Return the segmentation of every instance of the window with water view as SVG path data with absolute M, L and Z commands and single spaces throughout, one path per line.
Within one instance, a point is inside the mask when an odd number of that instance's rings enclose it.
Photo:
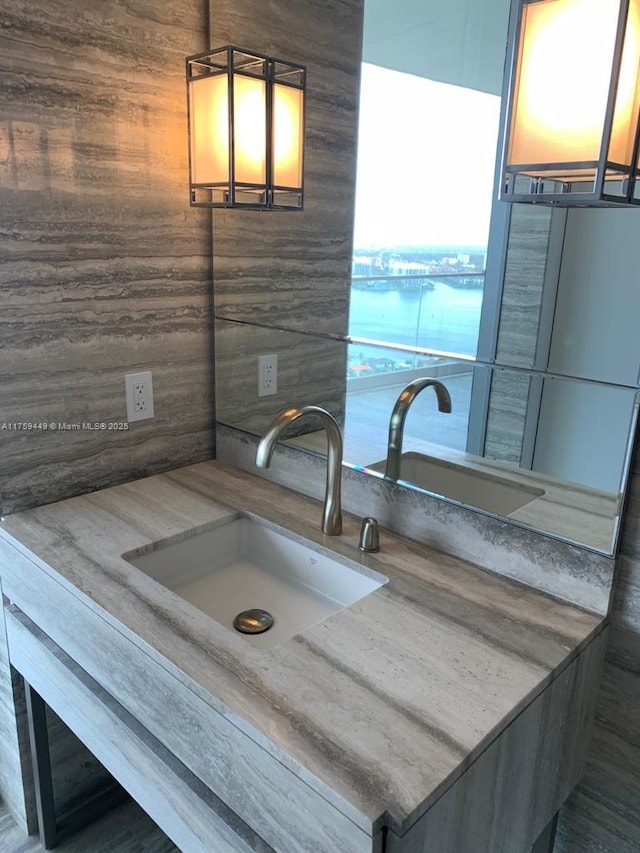
M 355 222 L 349 329 L 350 336 L 378 342 L 378 346 L 364 342 L 350 345 L 347 371 L 349 396 L 358 393 L 358 408 L 380 401 L 387 411 L 404 384 L 426 368 L 447 370 L 447 385 L 457 403 L 457 430 L 453 430 L 453 419 L 447 418 L 447 445 L 465 450 L 472 369 L 449 355 L 475 356 L 477 351 L 493 187 L 500 104 L 498 96 L 364 63 L 362 67 Z M 427 352 L 400 350 L 398 346 L 417 347 Z

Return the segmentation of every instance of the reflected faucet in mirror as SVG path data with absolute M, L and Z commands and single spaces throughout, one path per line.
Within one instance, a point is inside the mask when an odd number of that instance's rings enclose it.
M 287 428 L 302 417 L 312 415 L 317 417 L 326 431 L 328 448 L 326 485 L 321 529 L 326 535 L 335 536 L 340 535 L 342 531 L 341 498 L 341 479 L 343 448 L 342 436 L 339 425 L 331 414 L 321 407 L 308 405 L 301 407 L 291 407 L 280 412 L 272 422 L 259 443 L 256 456 L 256 465 L 260 468 L 269 468 L 276 443 Z
M 432 386 L 436 394 L 439 412 L 451 413 L 451 398 L 446 386 L 438 380 L 422 377 L 411 382 L 403 389 L 396 401 L 390 418 L 385 477 L 389 479 L 398 480 L 400 476 L 404 424 L 409 410 L 414 400 L 422 390 Z

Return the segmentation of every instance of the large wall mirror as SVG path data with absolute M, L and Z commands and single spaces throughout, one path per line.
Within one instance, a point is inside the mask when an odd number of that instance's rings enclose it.
M 614 552 L 638 408 L 640 340 L 634 324 L 640 308 L 634 258 L 634 238 L 640 231 L 640 210 L 558 210 L 535 206 L 509 205 L 495 200 L 496 158 L 500 135 L 502 81 L 510 11 L 506 0 L 402 0 L 398 4 L 366 0 L 352 269 L 347 301 L 335 327 L 314 335 L 313 324 L 291 318 L 290 306 L 243 318 L 227 289 L 216 292 L 217 421 L 259 435 L 278 411 L 288 405 L 321 404 L 333 412 L 345 428 L 345 463 L 369 476 L 392 479 L 399 483 L 609 555 Z M 258 355 L 278 353 L 278 394 L 259 398 L 255 380 Z M 308 429 L 289 441 L 307 452 L 325 453 L 325 434 Z

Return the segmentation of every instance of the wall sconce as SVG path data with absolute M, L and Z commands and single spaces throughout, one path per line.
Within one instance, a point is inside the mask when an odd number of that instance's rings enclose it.
M 303 209 L 303 158 L 306 70 L 303 66 L 257 54 L 230 45 L 186 58 L 189 121 L 190 177 L 191 206 L 259 209 Z
M 506 128 L 503 154 L 501 199 L 510 202 L 528 202 L 569 206 L 615 206 L 640 204 L 636 189 L 639 149 L 640 0 L 521 0 L 507 89 Z

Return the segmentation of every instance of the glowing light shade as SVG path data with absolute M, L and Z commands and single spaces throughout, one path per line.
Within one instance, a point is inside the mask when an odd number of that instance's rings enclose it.
M 503 178 L 501 196 L 503 200 L 564 205 L 605 206 L 640 204 L 635 190 L 638 173 L 640 114 L 640 0 L 523 0 L 512 48 L 511 67 L 506 94 L 506 130 L 503 154 Z
M 232 46 L 221 48 L 186 58 L 189 119 L 190 200 L 192 206 L 249 208 L 254 209 L 303 209 L 303 166 L 306 70 L 302 66 L 254 53 Z

